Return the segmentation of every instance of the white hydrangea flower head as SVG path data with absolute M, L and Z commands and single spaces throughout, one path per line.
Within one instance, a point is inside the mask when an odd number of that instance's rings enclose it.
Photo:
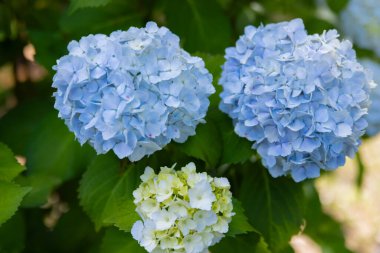
M 134 239 L 149 252 L 158 253 L 180 252 L 195 253 L 207 252 L 208 247 L 212 246 L 220 241 L 228 231 L 230 222 L 235 213 L 233 213 L 232 194 L 230 190 L 230 184 L 227 178 L 214 178 L 204 173 L 197 173 L 196 168 L 194 163 L 190 163 L 177 172 L 173 167 L 162 167 L 159 173 L 155 174 L 154 170 L 149 167 L 146 168 L 144 174 L 140 177 L 142 181 L 140 185 L 133 193 L 136 209 L 142 220 L 137 221 L 133 226 L 131 232 Z

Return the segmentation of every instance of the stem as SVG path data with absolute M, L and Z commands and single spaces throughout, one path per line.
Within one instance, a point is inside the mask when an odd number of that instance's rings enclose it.
M 357 166 L 358 170 L 356 181 L 357 188 L 360 190 L 363 184 L 364 173 L 365 171 L 365 166 L 363 162 L 362 158 L 359 151 L 358 151 L 356 155 Z

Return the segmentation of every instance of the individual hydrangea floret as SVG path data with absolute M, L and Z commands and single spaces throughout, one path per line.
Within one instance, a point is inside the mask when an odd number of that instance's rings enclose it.
M 160 253 L 175 252 L 192 253 L 207 252 L 207 248 L 220 241 L 224 234 L 228 232 L 229 224 L 234 214 L 233 212 L 232 195 L 230 191 L 230 184 L 226 178 L 213 178 L 204 173 L 197 173 L 194 163 L 190 163 L 178 171 L 174 170 L 174 166 L 170 168 L 164 166 L 157 175 L 150 166 L 146 168 L 144 173 L 141 177 L 142 181 L 140 185 L 133 193 L 135 199 L 136 209 L 142 220 L 137 221 L 133 226 L 131 232 L 134 239 L 149 252 Z
M 377 55 L 380 56 L 380 42 L 380 4 L 378 0 L 350 0 L 346 8 L 342 11 L 341 16 L 342 29 L 346 35 L 352 39 L 359 46 L 367 49 L 374 50 Z
M 223 87 L 220 109 L 233 119 L 236 134 L 255 142 L 253 146 L 261 156 L 264 165 L 274 177 L 290 174 L 295 181 L 318 177 L 321 169 L 332 170 L 344 164 L 346 155 L 352 157 L 356 152 L 367 124 L 364 116 L 367 112 L 369 101 L 369 89 L 374 84 L 357 60 L 350 41 L 339 41 L 337 32 L 333 29 L 320 35 L 308 35 L 300 18 L 289 22 L 285 22 L 257 27 L 249 26 L 245 28 L 245 34 L 240 37 L 235 46 L 226 49 L 225 62 L 220 83 Z
M 366 118 L 368 122 L 368 126 L 366 132 L 367 135 L 372 136 L 377 135 L 380 131 L 380 85 L 377 85 L 375 89 L 372 89 L 370 94 L 371 106 L 370 104 L 368 115 L 366 115 Z M 380 64 L 369 59 L 363 59 L 365 60 L 361 60 L 361 64 L 369 71 L 373 74 L 374 81 L 378 84 L 380 83 Z
M 184 142 L 189 136 L 194 135 L 197 124 L 203 122 L 209 105 L 208 98 L 215 90 L 212 84 L 212 75 L 207 71 L 201 58 L 192 56 L 181 48 L 179 44 L 179 38 L 164 27 L 159 27 L 153 22 L 148 22 L 145 28 L 140 29 L 133 27 L 125 31 L 117 31 L 108 36 L 100 34 L 83 37 L 78 41 L 69 42 L 68 48 L 69 54 L 62 57 L 53 68 L 56 72 L 53 81 L 53 85 L 57 90 L 54 94 L 55 100 L 55 108 L 59 111 L 59 115 L 74 134 L 81 144 L 90 143 L 99 154 L 113 150 L 119 158 L 127 157 L 132 161 L 136 161 L 159 150 L 171 141 Z

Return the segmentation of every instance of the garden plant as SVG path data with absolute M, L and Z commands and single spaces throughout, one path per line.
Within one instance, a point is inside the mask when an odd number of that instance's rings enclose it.
M 324 212 L 315 184 L 316 179 L 345 165 L 350 158 L 356 160 L 356 187 L 360 190 L 366 170 L 360 155 L 360 144 L 380 132 L 380 57 L 380 5 L 375 0 L 72 0 L 0 0 L 0 252 L 75 252 L 122 253 L 126 252 L 237 253 L 282 253 L 295 252 L 290 243 L 293 236 L 306 235 L 319 245 L 323 252 L 349 253 L 341 224 Z

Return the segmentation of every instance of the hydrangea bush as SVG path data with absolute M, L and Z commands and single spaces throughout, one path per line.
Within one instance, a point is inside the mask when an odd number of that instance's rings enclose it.
M 88 142 L 100 155 L 112 149 L 119 158 L 127 157 L 132 161 L 136 161 L 159 150 L 173 140 L 177 142 L 183 142 L 190 136 L 195 134 L 195 129 L 198 123 L 203 123 L 209 103 L 208 96 L 216 91 L 212 85 L 212 75 L 205 69 L 203 60 L 198 57 L 193 57 L 181 48 L 179 44 L 179 38 L 164 27 L 159 28 L 154 22 L 148 22 L 145 28 L 131 28 L 126 31 L 117 31 L 108 36 L 100 34 L 82 37 L 79 41 L 72 41 L 68 46 L 69 54 L 60 58 L 54 67 L 55 73 L 53 86 L 58 90 L 53 94 L 56 100 L 55 107 L 59 112 L 59 117 L 62 118 L 81 144 Z
M 371 102 L 371 104 L 369 108 L 369 112 L 366 118 L 368 125 L 366 132 L 369 136 L 373 136 L 380 132 L 380 86 L 378 85 L 377 85 L 375 89 L 371 90 L 370 96 Z M 369 71 L 373 74 L 374 81 L 379 85 L 380 81 L 380 64 L 369 59 L 364 59 L 360 61 L 363 66 Z
M 350 0 L 346 8 L 342 11 L 340 15 L 341 23 L 342 28 L 345 34 L 355 42 L 358 46 L 363 48 L 373 50 L 380 57 L 380 47 L 379 43 L 380 37 L 380 8 L 378 0 Z
M 179 171 L 175 171 L 173 167 L 162 167 L 159 173 L 155 174 L 154 170 L 148 166 L 141 177 L 142 182 L 138 188 L 133 192 L 134 198 L 134 202 L 137 206 L 136 210 L 142 219 L 133 224 L 132 235 L 148 252 L 183 252 L 192 253 L 207 252 L 207 248 L 220 241 L 224 234 L 228 232 L 229 224 L 234 215 L 229 181 L 225 178 L 213 178 L 204 173 L 197 173 L 196 168 L 194 163 L 189 163 Z
M 308 35 L 301 19 L 295 19 L 289 22 L 284 22 L 257 27 L 247 26 L 244 33 L 236 43 L 235 47 L 227 48 L 220 83 L 223 87 L 221 98 L 220 109 L 233 119 L 236 134 L 255 142 L 253 146 L 259 153 L 265 166 L 274 177 L 290 174 L 297 183 L 307 178 L 314 178 L 320 176 L 320 170 L 333 170 L 344 164 L 346 156 L 353 157 L 360 143 L 360 137 L 364 134 L 367 123 L 365 119 L 369 103 L 369 90 L 374 85 L 367 73 L 357 61 L 352 45 L 349 41 L 339 41 L 337 32 L 333 29 L 322 34 Z
M 357 150 L 368 121 L 367 138 L 378 131 L 378 89 L 370 92 L 371 76 L 357 61 L 350 42 L 339 40 L 336 30 L 322 31 L 340 26 L 335 18 L 344 8 L 345 34 L 351 36 L 356 43 L 358 56 L 370 58 L 374 62 L 362 61 L 363 65 L 373 72 L 376 81 L 380 72 L 374 50 L 378 53 L 376 20 L 378 9 L 374 1 L 343 1 L 283 0 L 279 1 L 213 0 L 172 1 L 166 0 L 111 0 L 28 1 L 0 1 L 0 253 L 34 252 L 161 253 L 231 253 L 262 252 L 269 253 L 292 252 L 292 236 L 302 233 L 330 252 L 352 252 L 344 245 L 360 245 L 360 251 L 369 244 L 346 242 L 339 223 L 325 213 L 313 180 L 324 170 L 332 170 L 345 163 L 345 156 L 352 156 Z M 357 154 L 358 167 L 355 187 L 367 182 L 365 163 Z M 290 21 L 284 22 L 288 17 L 301 17 Z M 372 106 L 368 110 L 369 98 L 373 98 Z M 334 13 L 329 14 L 326 3 Z

